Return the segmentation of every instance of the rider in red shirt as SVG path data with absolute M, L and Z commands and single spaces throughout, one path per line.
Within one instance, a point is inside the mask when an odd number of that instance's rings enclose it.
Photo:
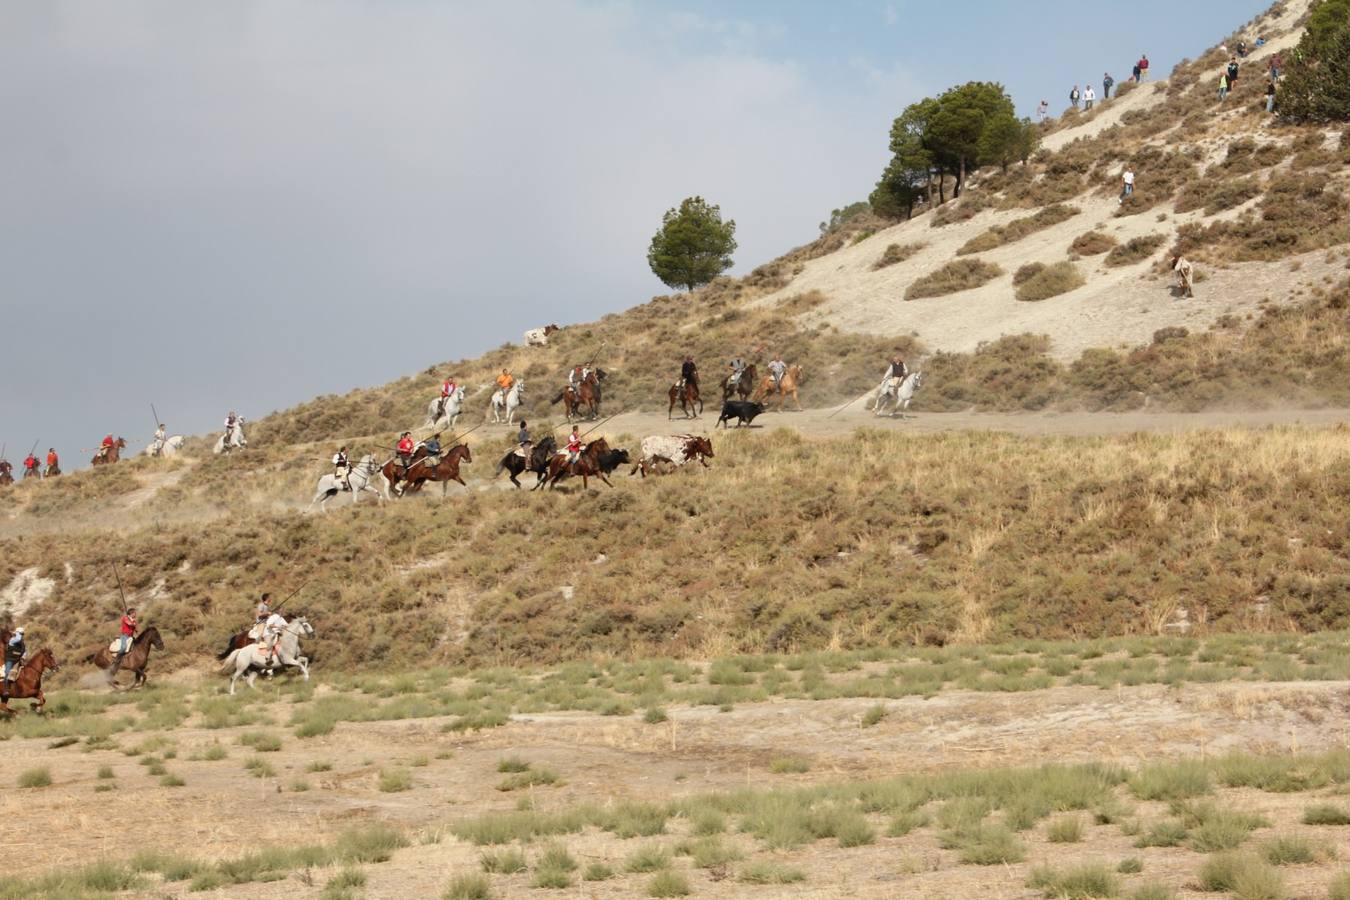
M 59 458 L 54 448 L 50 448 L 46 458 L 47 469 L 50 470 L 57 468 L 59 464 Z
M 120 621 L 120 627 L 119 648 L 109 674 L 109 680 L 115 678 L 124 657 L 131 648 L 138 626 L 136 616 L 136 609 L 133 607 L 126 610 Z
M 415 442 L 412 437 L 410 432 L 404 432 L 400 438 L 397 445 L 397 450 L 406 472 L 411 462 L 411 457 L 415 448 Z
M 572 430 L 567 439 L 566 450 L 568 454 L 568 465 L 573 464 L 576 462 L 582 447 L 581 438 L 578 432 L 578 426 L 574 425 Z
M 39 460 L 31 453 L 24 459 L 25 476 L 38 472 Z

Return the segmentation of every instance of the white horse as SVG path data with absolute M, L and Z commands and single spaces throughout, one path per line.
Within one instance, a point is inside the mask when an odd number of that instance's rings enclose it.
M 449 429 L 453 429 L 456 421 L 460 414 L 465 395 L 465 389 L 461 386 L 456 386 L 455 391 L 448 397 L 444 399 L 444 410 L 441 409 L 442 398 L 438 396 L 432 399 L 427 407 L 427 418 L 422 427 L 427 428 L 435 427 L 441 419 L 447 420 Z
M 234 426 L 227 435 L 223 435 L 217 440 L 212 452 L 217 455 L 237 449 L 247 448 L 247 442 L 243 428 L 245 421 L 243 417 L 238 417 Z
M 230 683 L 229 694 L 234 694 L 237 680 L 247 672 L 246 683 L 253 689 L 257 673 L 261 671 L 272 671 L 276 665 L 299 668 L 304 679 L 308 680 L 308 658 L 299 654 L 299 641 L 302 636 L 311 637 L 315 632 L 304 617 L 298 616 L 289 622 L 277 642 L 276 664 L 270 663 L 267 649 L 259 642 L 234 650 L 225 660 L 220 671 L 227 672 L 234 668 Z
M 508 393 L 499 388 L 493 395 L 489 411 L 495 424 L 500 423 L 512 424 L 516 410 L 521 405 L 524 386 L 522 379 L 516 381 Z
M 161 445 L 156 441 L 152 441 L 143 453 L 152 457 L 169 457 L 181 451 L 185 441 L 184 435 L 173 435 L 166 438 Z
M 356 465 L 351 467 L 348 478 L 353 498 L 352 506 L 358 502 L 363 492 L 369 492 L 375 495 L 377 500 L 382 503 L 388 499 L 388 485 L 373 454 L 366 454 Z M 342 484 L 336 474 L 327 474 L 319 478 L 315 495 L 309 507 L 311 510 L 317 503 L 321 511 L 326 512 L 326 503 L 342 491 Z M 377 478 L 384 483 L 382 489 L 372 484 Z
M 908 408 L 914 394 L 923 385 L 923 372 L 910 372 L 903 378 L 892 377 L 885 379 L 878 389 L 874 409 L 875 416 L 881 416 L 883 409 L 887 402 L 891 403 L 890 416 L 904 418 L 904 413 Z

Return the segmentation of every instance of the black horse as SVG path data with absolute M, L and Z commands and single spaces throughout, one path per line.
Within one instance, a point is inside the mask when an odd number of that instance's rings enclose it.
M 521 483 L 517 480 L 518 476 L 527 471 L 536 473 L 538 477 L 537 486 L 542 483 L 547 473 L 548 462 L 557 451 L 556 441 L 550 434 L 534 446 L 528 460 L 522 457 L 514 450 L 507 453 L 500 462 L 494 476 L 505 470 L 509 472 L 510 481 L 518 488 L 522 487 Z

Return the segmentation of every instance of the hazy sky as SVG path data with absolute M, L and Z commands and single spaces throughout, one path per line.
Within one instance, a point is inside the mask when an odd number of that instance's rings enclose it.
M 1126 7 L 1084 3 L 784 2 L 342 2 L 338 0 L 0 1 L 0 256 L 4 313 L 0 331 L 0 436 L 15 464 L 35 438 L 80 465 L 105 431 L 124 433 L 138 450 L 153 428 L 151 401 L 175 433 L 210 430 L 231 406 L 251 418 L 317 395 L 377 383 L 514 339 L 528 326 L 588 320 L 666 291 L 646 268 L 645 249 L 665 209 L 701 193 L 738 222 L 738 271 L 811 239 L 831 208 L 866 196 L 885 162 L 889 122 L 909 102 L 970 78 L 1002 81 L 1027 115 L 1042 96 L 1062 110 L 1069 87 L 1109 70 L 1122 81 L 1142 50 L 1162 75 L 1181 57 L 1198 53 L 1267 5 L 1263 0 L 1141 0 Z

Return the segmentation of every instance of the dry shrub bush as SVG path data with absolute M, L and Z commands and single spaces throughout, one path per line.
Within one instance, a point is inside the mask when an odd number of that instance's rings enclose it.
M 1181 213 L 1203 208 L 1206 215 L 1212 215 L 1218 212 L 1236 207 L 1261 194 L 1262 186 L 1258 177 L 1242 178 L 1203 178 L 1193 182 L 1184 188 L 1178 196 L 1175 207 L 1176 212 Z
M 1068 292 L 1086 283 L 1085 278 L 1071 262 L 1063 261 L 1044 266 L 1038 263 L 1023 267 L 1014 278 L 1016 299 L 1020 301 L 1039 301 Z M 1025 270 L 1034 266 L 1038 268 L 1019 283 L 1018 278 Z
M 1274 260 L 1350 241 L 1350 206 L 1342 194 L 1328 186 L 1326 179 L 1316 174 L 1297 174 L 1289 173 L 1272 178 L 1260 203 L 1232 221 L 1216 222 L 1206 226 L 1197 223 L 1181 226 L 1172 252 L 1211 262 Z
M 1228 174 L 1234 176 L 1247 174 L 1276 165 L 1289 155 L 1290 149 L 1278 143 L 1267 143 L 1259 144 L 1249 136 L 1230 141 L 1225 158 L 1219 165 Z
M 1031 216 L 1015 219 L 1002 226 L 995 226 L 968 241 L 956 251 L 958 255 L 966 255 L 990 250 L 1012 243 L 1038 231 L 1051 227 L 1079 214 L 1080 210 L 1076 207 L 1059 204 L 1053 204 L 1042 209 Z
M 883 254 L 872 266 L 873 271 L 879 270 L 904 261 L 910 258 L 927 246 L 925 243 L 893 244 L 887 246 Z
M 976 193 L 966 190 L 961 197 L 939 205 L 930 222 L 931 227 L 941 227 L 969 220 L 982 211 L 991 208 L 992 203 L 983 192 Z
M 1324 167 L 1340 167 L 1343 156 L 1338 149 L 1334 150 L 1325 146 L 1325 137 L 1319 129 L 1300 136 L 1293 144 L 1294 157 L 1291 162 L 1291 168 L 1298 171 Z
M 812 310 L 824 304 L 829 299 L 822 292 L 815 290 L 786 297 L 777 303 L 777 309 L 787 316 L 796 316 Z
M 1158 147 L 1147 146 L 1133 154 L 1128 161 L 1136 176 L 1134 193 L 1121 204 L 1114 215 L 1123 216 L 1138 214 L 1172 198 L 1177 190 L 1196 177 L 1196 161 L 1200 152 L 1195 148 L 1171 152 Z M 1119 190 L 1118 174 L 1102 185 L 1114 190 Z
M 1146 260 L 1165 242 L 1166 236 L 1162 234 L 1150 234 L 1136 237 L 1131 239 L 1124 244 L 1117 246 L 1108 253 L 1104 261 L 1107 266 L 1115 267 L 1134 264 Z
M 978 287 L 1001 275 L 1003 271 L 999 266 L 976 259 L 955 260 L 940 269 L 913 281 L 904 294 L 904 300 L 910 300 L 945 295 Z
M 1094 230 L 1078 236 L 1071 244 L 1069 249 L 1070 253 L 1080 256 L 1092 256 L 1107 252 L 1115 248 L 1118 244 L 1117 239 L 1110 235 Z

